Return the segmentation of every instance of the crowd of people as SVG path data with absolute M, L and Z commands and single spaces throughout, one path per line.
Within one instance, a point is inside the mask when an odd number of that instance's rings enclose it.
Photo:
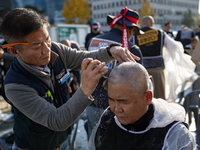
M 125 7 L 117 16 L 107 15 L 107 23 L 111 28 L 106 34 L 100 31 L 100 22 L 95 22 L 91 24 L 91 32 L 85 37 L 85 50 L 81 50 L 79 45 L 76 41 L 65 39 L 59 42 L 52 41 L 47 29 L 50 25 L 46 19 L 40 14 L 31 9 L 21 8 L 17 8 L 10 11 L 4 17 L 0 26 L 0 33 L 6 41 L 2 46 L 6 53 L 0 52 L 0 56 L 4 57 L 8 54 L 12 56 L 12 63 L 9 67 L 4 80 L 4 89 L 6 98 L 13 107 L 14 121 L 13 129 L 14 133 L 13 150 L 68 150 L 70 146 L 70 136 L 73 124 L 81 115 L 85 110 L 87 115 L 87 121 L 85 127 L 87 132 L 88 142 L 87 150 L 133 150 L 137 149 L 142 150 L 159 150 L 163 149 L 168 150 L 194 150 L 197 148 L 195 139 L 185 122 L 185 111 L 181 104 L 175 103 L 177 94 L 178 84 L 183 83 L 191 77 L 198 76 L 195 72 L 195 66 L 192 62 L 184 49 L 189 49 L 194 50 L 196 45 L 199 41 L 195 36 L 194 32 L 186 26 L 182 26 L 176 37 L 170 29 L 172 24 L 169 22 L 165 23 L 165 30 L 154 28 L 154 18 L 151 16 L 143 16 L 139 27 L 139 16 L 138 12 Z M 180 73 L 172 72 L 172 66 L 169 70 L 169 58 L 174 64 L 174 70 L 183 72 L 188 71 L 187 75 L 182 75 L 178 83 L 175 78 L 179 78 Z M 180 54 L 182 61 L 174 61 L 176 54 Z M 166 93 L 166 81 L 169 85 L 170 93 Z M 169 98 L 173 99 L 173 103 L 169 103 Z M 184 61 L 188 63 L 180 63 Z

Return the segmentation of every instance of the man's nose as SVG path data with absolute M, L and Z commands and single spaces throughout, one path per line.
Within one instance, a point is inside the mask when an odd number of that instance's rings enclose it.
M 43 53 L 48 53 L 50 51 L 51 47 L 51 43 L 49 42 L 44 42 L 43 47 Z
M 123 110 L 120 104 L 118 103 L 116 103 L 114 107 L 115 112 L 123 112 Z

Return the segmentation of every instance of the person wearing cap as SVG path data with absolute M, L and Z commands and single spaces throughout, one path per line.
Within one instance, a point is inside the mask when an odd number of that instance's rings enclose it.
M 102 31 L 101 33 L 100 28 L 101 26 L 99 22 L 93 22 L 91 26 L 91 33 L 88 33 L 85 38 L 85 47 L 87 51 L 88 49 L 88 44 L 91 39 L 96 36 L 102 34 Z
M 119 15 L 115 17 L 115 16 L 108 15 L 107 18 L 107 22 L 109 26 L 110 24 L 111 30 L 108 32 L 97 36 L 92 39 L 88 50 L 94 50 L 94 48 L 99 48 L 99 47 L 108 45 L 112 47 L 114 45 L 109 43 L 114 43 L 117 45 L 121 45 L 127 49 L 133 54 L 139 57 L 140 59 L 141 60 L 135 62 L 142 64 L 143 64 L 142 55 L 140 50 L 139 47 L 131 43 L 129 40 L 133 35 L 134 34 L 140 34 L 140 32 L 138 26 L 137 27 L 139 16 L 138 12 L 132 10 L 125 7 L 126 8 L 122 9 Z M 94 101 L 92 102 L 90 106 L 88 106 L 86 110 L 88 118 L 88 138 L 90 137 L 92 130 L 95 126 L 104 110 L 108 107 L 108 101 L 107 92 L 102 86 L 107 78 L 102 77 L 104 78 L 101 78 L 97 87 L 93 93 L 92 96 L 94 97 Z M 108 65 L 112 70 L 112 66 L 114 66 L 115 62 L 112 63 Z
M 185 118 L 185 111 L 183 107 L 175 103 L 169 103 L 162 99 L 153 98 L 152 92 L 149 88 L 149 76 L 147 71 L 140 63 L 126 62 L 122 62 L 112 70 L 108 78 L 108 82 L 107 86 L 108 90 L 109 107 L 105 110 L 93 131 L 88 144 L 87 150 L 184 150 L 196 150 L 196 146 L 194 137 L 187 127 L 187 124 L 184 122 Z
M 50 26 L 48 22 L 42 15 L 31 9 L 21 8 L 15 8 L 7 13 L 2 20 L 0 27 L 0 33 L 8 44 L 2 45 L 2 48 L 7 48 L 7 51 L 15 57 L 6 75 L 4 83 L 5 85 L 5 93 L 9 101 L 14 107 L 14 138 L 13 149 L 18 150 L 32 149 L 37 150 L 58 150 L 62 148 L 68 140 L 71 132 L 70 127 L 73 122 L 80 116 L 85 109 L 93 100 L 91 95 L 98 83 L 99 79 L 107 73 L 108 69 L 105 65 L 115 59 L 116 59 L 120 62 L 125 61 L 134 61 L 134 59 L 140 59 L 124 48 L 117 46 L 111 48 L 107 47 L 101 48 L 97 51 L 90 52 L 86 51 L 78 51 L 60 43 L 52 42 L 47 29 Z M 69 88 L 67 80 L 70 77 L 68 69 L 72 69 L 81 70 L 82 83 L 81 85 L 71 98 L 69 98 Z

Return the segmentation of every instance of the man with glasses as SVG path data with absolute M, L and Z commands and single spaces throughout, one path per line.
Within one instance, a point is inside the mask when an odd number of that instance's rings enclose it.
M 5 80 L 5 92 L 8 99 L 14 107 L 14 142 L 13 149 L 31 149 L 38 150 L 43 149 L 47 150 L 61 149 L 68 136 L 70 133 L 70 126 L 81 114 L 87 106 L 91 103 L 93 99 L 91 95 L 95 88 L 100 78 L 106 74 L 108 69 L 104 66 L 115 58 L 120 62 L 124 61 L 133 61 L 137 58 L 124 48 L 117 46 L 110 48 L 102 48 L 97 51 L 90 52 L 84 51 L 77 51 L 66 46 L 52 41 L 47 30 L 49 23 L 45 18 L 36 12 L 30 9 L 18 8 L 7 13 L 1 23 L 0 32 L 3 37 L 9 44 L 1 46 L 7 49 L 15 58 L 7 74 Z M 80 87 L 70 99 L 69 96 L 69 87 L 67 82 L 66 82 L 70 75 L 67 69 L 71 69 L 80 70 L 81 69 L 82 84 Z

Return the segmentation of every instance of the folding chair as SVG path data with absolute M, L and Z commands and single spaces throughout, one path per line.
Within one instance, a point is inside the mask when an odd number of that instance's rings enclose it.
M 198 124 L 199 117 L 198 113 L 199 115 L 200 101 L 200 90 L 195 90 L 187 94 L 184 98 L 183 106 L 185 109 L 186 113 L 188 113 L 189 125 L 191 124 L 191 112 L 195 113 L 194 114 L 195 122 L 197 128 Z

